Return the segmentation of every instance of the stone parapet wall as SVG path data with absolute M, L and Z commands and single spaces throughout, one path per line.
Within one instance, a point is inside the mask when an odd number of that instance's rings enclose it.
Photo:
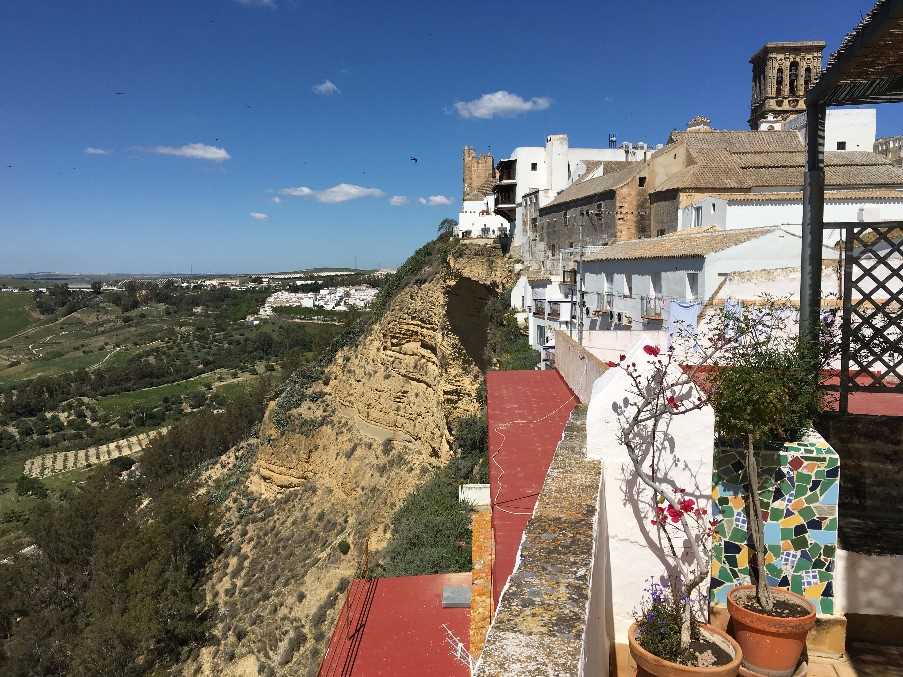
M 546 477 L 534 514 L 526 528 L 515 568 L 505 588 L 474 674 L 478 677 L 569 675 L 581 674 L 607 676 L 609 662 L 609 642 L 606 632 L 604 586 L 607 547 L 604 538 L 595 532 L 600 506 L 601 462 L 586 459 L 586 407 L 578 407 L 571 415 Z

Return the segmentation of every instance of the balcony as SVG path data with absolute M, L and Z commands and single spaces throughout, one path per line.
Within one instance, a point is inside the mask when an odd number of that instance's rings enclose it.
M 560 319 L 560 302 L 547 302 L 543 300 L 534 300 L 534 304 L 533 313 L 534 317 L 543 319 L 556 320 L 556 321 Z
M 643 319 L 652 320 L 662 320 L 663 318 L 662 314 L 663 298 L 661 297 L 648 297 L 644 296 L 640 298 L 641 304 L 641 315 Z

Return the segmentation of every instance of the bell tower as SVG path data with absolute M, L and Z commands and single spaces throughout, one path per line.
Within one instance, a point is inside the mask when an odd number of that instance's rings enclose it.
M 826 45 L 825 41 L 800 41 L 796 42 L 768 42 L 749 59 L 752 66 L 752 88 L 750 124 L 751 129 L 758 130 L 763 119 L 782 121 L 805 110 L 805 95 L 818 79 L 821 73 L 822 54 Z

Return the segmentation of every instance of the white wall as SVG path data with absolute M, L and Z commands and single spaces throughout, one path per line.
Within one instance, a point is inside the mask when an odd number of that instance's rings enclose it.
M 682 230 L 692 227 L 701 226 L 714 226 L 724 230 L 727 221 L 728 209 L 728 201 L 711 196 L 707 196 L 700 200 L 679 210 L 677 229 Z M 700 223 L 696 223 L 693 210 L 697 207 L 701 208 Z
M 519 310 L 524 310 L 533 305 L 533 292 L 526 276 L 521 275 L 515 284 L 511 292 L 511 308 Z
M 837 144 L 840 140 L 846 142 L 846 151 L 865 151 L 872 152 L 876 138 L 877 112 L 875 108 L 863 109 L 838 109 L 828 109 L 825 121 L 826 126 L 825 135 L 825 150 L 830 151 L 838 150 Z M 801 134 L 804 140 L 807 126 L 806 114 L 803 113 L 787 120 L 777 127 L 787 130 L 796 130 Z
M 748 202 L 744 201 L 728 201 L 724 223 L 725 229 L 737 229 L 786 225 L 801 225 L 803 211 L 802 202 L 777 201 Z M 845 201 L 826 201 L 824 209 L 824 219 L 825 223 L 836 222 L 854 222 L 863 220 L 903 220 L 903 191 L 900 199 L 864 199 Z
M 839 150 L 837 142 L 846 142 L 846 151 L 865 151 L 872 152 L 876 136 L 876 109 L 832 109 L 827 111 L 826 124 L 825 150 L 830 151 Z
M 723 274 L 734 272 L 799 267 L 801 257 L 801 228 L 782 228 L 773 231 L 761 237 L 707 256 L 705 260 L 703 279 L 700 283 L 700 296 L 706 300 L 715 292 Z M 828 247 L 824 247 L 822 253 L 823 260 L 832 260 L 837 258 L 836 251 Z
M 658 540 L 657 530 L 649 523 L 655 513 L 650 491 L 637 488 L 632 480 L 633 470 L 625 448 L 617 442 L 620 425 L 611 405 L 624 398 L 628 383 L 625 371 L 616 368 L 607 370 L 594 384 L 587 415 L 587 453 L 590 458 L 601 459 L 603 466 L 602 490 L 604 511 L 600 512 L 597 533 L 608 535 L 610 571 L 610 581 L 593 581 L 593 585 L 605 585 L 610 594 L 614 641 L 626 644 L 628 628 L 633 621 L 632 612 L 640 601 L 643 590 L 651 580 L 659 581 L 665 573 L 668 560 Z M 675 456 L 680 459 L 679 470 L 671 474 L 677 486 L 684 486 L 701 507 L 708 509 L 711 496 L 712 458 L 714 445 L 714 413 L 709 407 L 695 412 L 673 417 L 667 435 L 673 440 Z M 648 369 L 649 357 L 641 349 L 647 344 L 663 346 L 665 338 L 663 332 L 633 332 L 636 342 L 626 358 Z M 664 465 L 668 465 L 669 448 L 667 442 L 663 445 Z M 707 583 L 699 588 L 700 599 L 707 599 Z
M 509 227 L 507 220 L 494 212 L 494 195 L 490 195 L 482 200 L 463 201 L 461 209 L 458 215 L 458 224 L 455 228 L 455 234 L 459 237 L 464 237 L 469 233 L 469 237 L 480 237 L 484 236 L 483 228 L 487 229 L 486 235 L 490 237 L 496 237 L 502 232 L 507 232 Z
M 836 561 L 834 575 L 834 613 L 838 615 L 845 613 L 896 616 L 903 616 L 903 587 L 899 583 L 900 572 L 903 565 L 903 556 L 886 555 L 882 556 L 865 555 L 838 549 L 836 553 Z

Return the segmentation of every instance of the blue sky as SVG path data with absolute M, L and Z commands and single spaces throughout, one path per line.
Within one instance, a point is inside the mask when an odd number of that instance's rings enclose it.
M 461 146 L 491 147 L 499 158 L 518 145 L 541 145 L 546 133 L 569 133 L 572 145 L 605 147 L 609 131 L 623 141 L 661 142 L 696 113 L 707 114 L 718 128 L 745 128 L 750 94 L 749 56 L 767 40 L 826 39 L 830 53 L 872 4 L 863 0 L 814 0 L 756 5 L 728 2 L 675 3 L 656 0 L 617 3 L 357 2 L 321 2 L 314 0 L 33 0 L 0 3 L 0 233 L 0 272 L 48 270 L 92 272 L 229 271 L 282 270 L 321 265 L 394 266 L 431 236 L 442 217 L 455 215 L 461 191 Z M 879 135 L 903 132 L 903 107 L 879 108 Z M 520 98 L 500 97 L 501 106 L 454 106 L 502 90 Z M 407 201 L 393 206 L 394 195 Z

